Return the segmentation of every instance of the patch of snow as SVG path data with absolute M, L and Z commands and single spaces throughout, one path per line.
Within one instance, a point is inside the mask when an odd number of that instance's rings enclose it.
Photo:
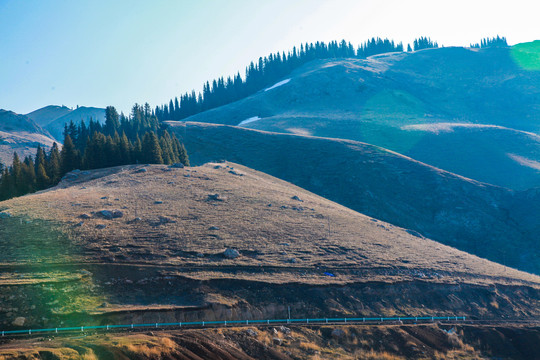
M 511 159 L 517 162 L 521 165 L 529 167 L 540 171 L 540 162 L 538 161 L 533 160 L 525 158 L 525 157 L 514 154 L 507 154 Z
M 261 119 L 259 116 L 254 116 L 240 122 L 237 126 L 241 126 L 246 124 L 254 122 Z
M 296 135 L 309 136 L 313 135 L 312 134 L 312 132 L 306 129 L 300 128 L 287 128 L 286 130 Z
M 291 79 L 290 78 L 281 81 L 268 88 L 267 88 L 264 90 L 265 92 L 276 88 L 286 84 L 289 82 L 290 82 Z

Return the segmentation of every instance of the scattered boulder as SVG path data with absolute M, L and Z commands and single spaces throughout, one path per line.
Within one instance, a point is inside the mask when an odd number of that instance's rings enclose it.
M 24 325 L 26 320 L 26 318 L 24 317 L 17 317 L 12 323 L 12 325 L 16 326 L 20 326 L 19 327 Z
M 96 229 L 105 229 L 106 227 L 106 225 L 104 224 L 98 224 L 97 226 L 96 224 Z
M 5 212 L 0 212 L 0 219 L 2 219 L 11 218 L 13 216 L 9 213 Z
M 225 257 L 229 259 L 234 259 L 240 256 L 240 253 L 235 249 L 233 249 L 229 248 L 225 250 L 223 254 L 224 256 Z
M 147 171 L 147 169 L 145 168 L 141 168 L 137 170 L 136 169 L 135 173 L 146 173 Z
M 79 175 L 80 174 L 72 173 L 71 172 L 62 177 L 62 180 L 70 181 L 74 181 L 78 179 Z
M 81 221 L 74 226 L 76 227 L 80 227 L 84 225 L 84 221 Z
M 160 216 L 157 225 L 162 225 L 172 223 L 176 223 L 176 221 L 171 219 L 171 218 L 163 216 Z
M 199 253 L 196 254 L 197 257 L 202 258 L 205 256 L 204 254 L 199 252 Z
M 303 202 L 303 200 L 299 198 L 299 197 L 295 195 L 296 196 L 291 197 L 292 200 L 297 200 L 295 201 Z
M 273 339 L 273 343 L 276 345 L 281 346 L 283 344 L 283 340 L 279 338 L 275 337 Z
M 215 165 L 214 168 L 215 169 L 220 169 L 223 167 L 219 165 Z
M 244 174 L 242 173 L 240 173 L 234 170 L 230 170 L 229 173 L 230 173 L 237 176 L 244 176 Z
M 106 196 L 104 196 L 99 199 L 105 200 L 109 198 Z
M 256 331 L 252 329 L 247 329 L 246 331 L 245 329 L 245 334 L 251 337 L 256 337 L 258 335 L 257 331 Z
M 207 196 L 207 200 L 210 201 L 223 201 L 223 200 L 220 196 L 220 195 L 216 193 L 217 194 L 208 194 Z
M 297 263 L 297 259 L 295 258 L 291 258 L 286 261 L 289 263 Z
M 79 217 L 79 218 L 84 219 L 89 219 L 92 217 L 88 214 L 81 214 Z
M 121 218 L 125 215 L 124 214 L 122 211 L 118 210 L 113 210 L 112 213 L 112 217 L 115 218 Z
M 212 231 L 219 230 L 220 230 L 220 228 L 216 226 L 211 226 L 207 229 Z
M 280 328 L 279 328 L 281 333 L 288 335 L 291 333 L 291 330 L 288 328 L 284 326 L 280 326 Z
M 185 167 L 184 164 L 179 162 L 180 163 L 175 163 L 169 166 L 169 168 L 183 168 Z
M 127 223 L 129 224 L 136 223 L 141 221 L 143 220 L 139 217 L 137 217 L 132 220 Z
M 153 202 L 155 203 L 153 204 L 163 204 L 163 201 L 159 200 L 157 200 Z
M 107 210 L 102 210 L 98 212 L 97 215 L 105 219 L 109 220 L 113 218 L 113 213 L 111 211 Z
M 336 328 L 332 330 L 331 336 L 334 338 L 341 338 L 345 336 L 345 332 L 342 329 Z

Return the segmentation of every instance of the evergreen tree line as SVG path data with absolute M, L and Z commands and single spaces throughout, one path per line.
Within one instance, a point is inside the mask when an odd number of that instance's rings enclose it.
M 437 48 L 439 47 L 438 43 L 433 41 L 428 37 L 421 37 L 419 38 L 414 40 L 413 44 L 414 50 L 415 51 L 423 49 L 433 48 Z
M 317 59 L 340 58 L 361 58 L 382 53 L 403 51 L 403 44 L 388 39 L 372 38 L 356 48 L 349 42 L 342 40 L 341 42 L 333 41 L 329 43 L 321 42 L 301 44 L 299 48 L 295 47 L 287 53 L 275 53 L 259 58 L 258 62 L 252 62 L 246 67 L 244 79 L 239 73 L 226 79 L 222 77 L 204 84 L 202 93 L 193 91 L 170 100 L 168 104 L 155 107 L 154 113 L 160 121 L 167 120 L 180 120 L 203 111 L 224 105 L 246 97 L 273 84 L 296 68 L 310 61 Z
M 106 120 L 104 124 L 91 120 L 87 126 L 84 121 L 77 125 L 72 122 L 65 127 L 64 134 L 64 141 L 62 150 L 55 142 L 48 153 L 39 145 L 35 157 L 27 156 L 22 162 L 15 152 L 12 165 L 8 167 L 0 164 L 1 177 L 0 182 L 0 201 L 48 188 L 57 184 L 65 174 L 75 169 L 92 169 L 139 163 L 165 164 L 182 163 L 189 166 L 187 153 L 184 146 L 175 135 L 171 135 L 151 112 L 148 105 L 143 107 L 136 104 L 133 108 L 129 118 L 121 114 L 119 115 L 114 107 L 106 107 Z
M 508 46 L 507 41 L 505 37 L 500 37 L 498 34 L 496 37 L 490 38 L 486 38 L 482 39 L 480 43 L 472 44 L 469 46 L 472 48 L 476 48 L 497 47 L 506 47 Z

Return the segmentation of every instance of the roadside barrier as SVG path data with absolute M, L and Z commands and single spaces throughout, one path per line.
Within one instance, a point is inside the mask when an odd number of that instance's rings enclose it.
M 316 318 L 292 319 L 243 320 L 208 321 L 192 322 L 154 323 L 137 324 L 105 325 L 64 327 L 41 329 L 9 330 L 1 331 L 1 336 L 12 335 L 29 335 L 41 333 L 81 332 L 95 330 L 129 329 L 175 327 L 180 328 L 184 327 L 195 328 L 229 326 L 254 326 L 295 324 L 298 325 L 306 324 L 311 325 L 334 324 L 368 324 L 386 322 L 404 322 L 411 323 L 441 321 L 466 321 L 466 316 L 448 316 L 444 317 L 436 316 L 424 316 L 422 317 L 368 317 L 346 318 Z

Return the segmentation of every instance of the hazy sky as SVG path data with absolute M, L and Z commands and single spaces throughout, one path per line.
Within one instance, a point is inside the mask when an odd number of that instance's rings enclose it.
M 430 0 L 421 1 L 347 0 L 233 0 L 149 1 L 74 0 L 0 0 L 0 108 L 26 113 L 49 104 L 74 106 L 79 105 L 103 107 L 113 105 L 127 113 L 133 103 L 149 102 L 153 107 L 192 89 L 199 91 L 204 81 L 244 71 L 249 62 L 271 52 L 287 50 L 302 42 L 324 41 L 345 39 L 356 45 L 373 36 L 388 37 L 406 44 L 421 36 L 429 36 L 445 46 L 466 45 L 498 34 L 506 36 L 510 45 L 540 38 L 540 2 L 532 0 L 495 1 L 459 0 L 446 1 Z

